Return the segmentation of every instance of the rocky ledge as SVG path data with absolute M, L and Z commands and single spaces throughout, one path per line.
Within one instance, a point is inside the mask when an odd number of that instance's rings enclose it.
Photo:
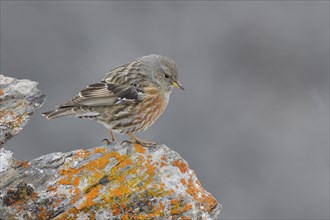
M 12 154 L 8 151 L 2 150 L 0 157 L 6 157 L 6 171 L 1 173 L 0 192 L 0 219 L 47 219 L 51 218 L 60 219 L 216 219 L 220 212 L 220 205 L 211 194 L 202 187 L 195 174 L 188 166 L 187 162 L 181 158 L 178 154 L 164 145 L 147 148 L 137 144 L 122 144 L 124 145 L 105 146 L 84 150 L 78 150 L 67 153 L 54 153 L 29 161 L 22 162 L 10 159 Z
M 0 148 L 7 141 L 23 129 L 23 128 L 28 122 L 32 113 L 38 108 L 41 107 L 45 99 L 45 94 L 39 91 L 36 87 L 38 83 L 27 79 L 19 80 L 10 77 L 6 77 L 0 74 Z

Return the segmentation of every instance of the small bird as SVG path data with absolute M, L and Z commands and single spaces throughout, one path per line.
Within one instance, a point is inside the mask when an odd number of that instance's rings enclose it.
M 153 124 L 164 111 L 167 106 L 173 87 L 179 88 L 184 90 L 183 86 L 178 82 L 178 71 L 175 62 L 166 56 L 152 54 L 138 58 L 130 63 L 122 65 L 108 72 L 103 80 L 97 83 L 89 85 L 71 100 L 61 105 L 57 106 L 55 110 L 42 113 L 47 119 L 52 119 L 64 116 L 72 116 L 80 118 L 85 118 L 94 120 L 104 125 L 109 131 L 113 142 L 116 140 L 115 136 L 112 132 L 126 134 L 131 137 L 134 143 L 139 143 L 146 146 L 156 145 L 156 143 L 138 138 L 134 133 L 146 130 Z

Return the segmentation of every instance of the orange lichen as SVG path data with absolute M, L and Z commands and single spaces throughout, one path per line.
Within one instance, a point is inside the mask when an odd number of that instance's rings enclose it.
M 73 180 L 73 184 L 76 188 L 78 186 L 80 182 L 80 179 L 81 178 L 77 177 Z
M 145 154 L 147 150 L 146 151 L 146 147 L 145 149 L 141 144 L 134 144 L 134 149 L 135 147 L 136 152 L 138 152 L 142 154 Z
M 175 192 L 175 186 L 171 189 L 166 188 L 164 182 L 159 182 L 155 183 L 155 175 L 157 174 L 159 167 L 167 166 L 168 159 L 164 154 L 161 158 L 161 162 L 157 163 L 151 155 L 145 155 L 148 149 L 138 144 L 134 144 L 134 151 L 129 154 L 122 154 L 116 151 L 107 151 L 107 148 L 102 147 L 94 149 L 93 153 L 98 154 L 98 158 L 90 160 L 79 167 L 71 167 L 69 162 L 63 166 L 66 168 L 60 171 L 62 177 L 57 185 L 72 185 L 72 196 L 70 201 L 73 206 L 78 208 L 72 208 L 65 214 L 58 217 L 62 219 L 76 219 L 79 212 L 90 213 L 100 208 L 107 208 L 112 210 L 112 214 L 122 219 L 152 219 L 161 216 L 165 216 L 165 209 L 169 210 L 170 214 L 182 216 L 193 207 L 186 203 L 182 194 L 180 195 L 180 199 L 173 199 L 170 204 L 164 204 L 160 201 L 157 205 L 148 198 L 155 198 L 159 199 L 165 196 L 173 196 Z M 210 209 L 212 208 L 206 205 L 213 201 L 210 199 L 211 195 L 206 195 L 205 200 L 201 198 L 200 194 L 204 192 L 193 177 L 189 181 L 182 178 L 180 180 L 181 184 L 187 186 L 187 193 L 194 197 L 204 206 Z M 186 173 L 188 169 L 186 162 L 182 160 L 176 160 L 171 163 L 180 169 L 180 172 Z M 74 155 L 77 157 L 89 157 L 90 152 L 81 150 Z M 141 202 L 146 210 L 141 213 L 141 210 L 134 208 Z M 90 219 L 95 218 L 95 214 L 89 214 Z M 80 189 L 79 186 L 84 185 L 84 189 Z M 207 204 L 202 203 L 207 200 Z M 181 185 L 177 184 L 176 188 Z M 189 219 L 188 217 L 182 219 Z
M 86 194 L 85 195 L 85 200 L 83 204 L 81 206 L 80 204 L 79 210 L 87 208 L 92 206 L 96 204 L 96 201 L 94 201 L 94 197 L 95 199 L 99 194 L 99 193 L 101 186 L 99 185 L 93 188 Z
M 182 206 L 178 205 L 180 206 L 175 206 L 171 211 L 171 213 L 170 211 L 171 215 L 178 215 L 178 214 L 186 212 L 192 208 L 192 205 L 190 204 L 186 204 L 183 208 L 179 208 Z
M 102 173 L 98 172 L 94 172 L 93 175 L 93 179 L 99 180 L 100 179 L 104 176 Z
M 181 160 L 174 160 L 172 164 L 180 169 L 181 173 L 183 173 L 187 172 L 188 168 L 187 165 L 188 164 Z
M 128 157 L 126 158 L 124 158 L 117 166 L 118 169 L 126 167 L 133 164 L 133 162 L 132 158 Z
M 74 176 L 70 173 L 69 173 L 66 175 L 68 176 L 59 180 L 58 184 L 63 185 L 69 185 L 73 184 L 72 181 L 72 176 Z
M 168 192 L 169 195 L 173 195 L 175 191 L 172 189 L 171 188 Z
M 0 90 L 0 95 L 1 97 L 4 93 L 4 92 L 1 88 Z
M 52 191 L 56 192 L 57 191 L 57 187 L 51 185 L 47 187 L 47 191 Z
M 164 211 L 164 205 L 160 200 L 159 205 L 159 210 L 160 210 Z
M 79 187 L 75 188 L 74 193 L 73 191 L 74 196 L 72 200 L 71 201 L 72 205 L 73 204 L 79 199 L 80 195 L 80 193 L 81 193 L 79 188 L 77 188 Z
M 78 156 L 78 158 L 85 159 L 89 157 L 91 153 L 89 150 L 79 150 L 78 153 L 77 151 L 73 157 L 75 160 Z
M 131 191 L 131 190 L 128 185 L 125 184 L 125 185 L 119 187 L 114 189 L 110 192 L 110 196 L 114 197 L 118 197 L 129 194 Z
M 16 117 L 15 120 L 17 123 L 17 124 L 21 124 L 22 122 L 22 116 L 20 115 Z
M 125 175 L 120 175 L 122 176 L 119 176 L 118 180 L 121 184 L 122 183 L 125 181 L 126 177 Z
M 40 219 L 49 219 L 49 214 L 48 216 L 47 209 L 45 207 L 41 206 L 38 207 L 39 212 L 37 216 L 39 220 Z
M 104 156 L 94 161 L 96 163 L 92 163 L 88 165 L 92 165 L 98 168 L 99 169 L 103 169 L 109 162 L 110 157 L 111 159 L 111 154 L 105 154 Z
M 95 212 L 91 212 L 89 213 L 90 215 L 90 220 L 95 220 L 96 216 Z
M 186 182 L 184 178 L 181 178 L 180 181 L 183 185 L 186 185 Z
M 171 199 L 171 203 L 174 207 L 175 206 L 179 207 L 180 203 L 179 205 L 179 199 L 173 199 L 172 201 Z
M 77 218 L 77 215 L 79 212 L 80 211 L 75 208 L 71 208 L 62 215 L 56 218 L 56 219 L 61 220 L 73 220 Z
M 126 213 L 122 216 L 122 220 L 129 220 L 129 215 L 130 214 Z
M 107 148 L 105 147 L 98 147 L 94 149 L 94 153 L 97 154 L 95 153 L 100 153 L 105 154 L 107 150 Z
M 121 212 L 121 210 L 118 204 L 114 204 L 112 207 L 112 212 L 114 216 L 116 216 L 120 214 Z
M 176 215 L 187 211 L 191 209 L 192 207 L 192 205 L 191 204 L 187 204 L 185 205 L 181 203 L 183 202 L 178 199 L 174 199 L 172 200 L 171 201 L 171 215 Z
M 153 166 L 149 161 L 145 164 L 147 169 L 146 172 L 149 176 L 154 176 L 155 170 L 154 164 Z
M 29 161 L 23 161 L 21 164 L 22 167 L 24 168 L 28 168 L 30 164 Z
M 196 184 L 197 182 L 197 187 L 194 183 L 194 182 L 192 174 L 190 174 L 190 177 L 188 181 L 188 186 L 186 192 L 192 196 L 193 196 L 193 198 L 204 206 L 206 211 L 211 211 L 213 207 L 217 205 L 217 202 L 214 197 L 203 188 L 199 182 L 200 181 L 195 181 Z
M 168 164 L 162 161 L 160 165 L 161 168 L 167 165 Z

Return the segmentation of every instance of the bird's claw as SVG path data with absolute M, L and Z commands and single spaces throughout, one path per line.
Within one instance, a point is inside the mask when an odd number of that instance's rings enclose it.
M 107 145 L 111 145 L 115 143 L 110 141 L 106 138 L 101 141 L 102 142 L 103 142 Z
M 132 140 L 125 140 L 122 142 L 121 143 L 121 144 L 125 143 L 132 144 L 139 144 L 146 147 L 158 146 L 158 143 L 150 141 L 142 140 L 130 139 Z
M 133 144 L 135 143 L 129 140 L 125 140 L 121 142 L 121 146 L 122 145 L 125 143 L 129 144 Z

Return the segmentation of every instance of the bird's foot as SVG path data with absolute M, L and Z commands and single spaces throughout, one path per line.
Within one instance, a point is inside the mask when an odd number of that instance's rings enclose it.
M 106 139 L 104 139 L 100 142 L 103 142 L 107 145 L 113 145 L 117 142 L 115 141 L 112 142 L 105 138 Z
M 125 143 L 132 144 L 139 144 L 146 147 L 158 146 L 158 143 L 146 140 L 144 140 L 136 138 L 132 138 L 131 140 L 126 140 L 121 143 L 121 144 Z

